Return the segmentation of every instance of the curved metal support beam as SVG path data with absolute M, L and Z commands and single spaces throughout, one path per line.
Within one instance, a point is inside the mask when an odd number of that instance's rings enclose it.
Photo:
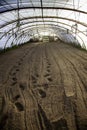
M 34 28 L 39 28 L 42 29 L 43 27 L 45 29 L 47 28 L 47 29 L 49 28 L 53 30 L 50 26 L 54 27 L 56 31 L 57 29 L 61 29 L 61 30 L 67 29 L 67 28 L 63 27 L 63 29 L 62 29 L 62 27 L 60 28 L 60 26 L 51 23 L 45 23 L 45 26 L 49 26 L 49 27 L 46 27 L 46 28 L 44 27 L 43 23 L 42 24 L 37 24 L 37 25 L 30 25 L 23 28 L 22 28 L 23 31 L 25 31 L 25 30 L 23 30 L 24 29 L 27 28 L 30 29 L 31 28 L 32 29 L 34 27 Z M 56 28 L 58 28 L 56 29 Z
M 25 31 L 25 34 L 27 34 L 29 30 L 29 27 L 31 30 L 36 30 L 36 28 L 39 28 L 39 30 L 43 30 L 40 28 L 40 23 L 38 27 L 36 27 L 36 25 L 28 26 L 27 27 L 21 29 L 22 30 L 25 29 L 24 31 Z M 47 24 L 47 25 L 52 25 L 55 26 L 59 28 L 59 26 L 53 24 Z M 21 37 L 22 35 L 25 35 L 21 33 L 19 37 Z M 9 39 L 7 40 L 5 45 L 7 45 L 7 42 L 9 41 Z M 79 34 L 78 36 L 82 41 L 84 43 L 83 40 L 80 38 Z M 48 27 L 48 29 L 53 30 L 52 29 Z M 66 25 L 71 27 L 71 26 L 66 24 Z M 43 24 L 41 24 L 41 26 L 43 26 Z M 13 39 L 14 42 L 15 38 Z M 56 32 L 56 35 L 57 35 L 57 32 Z M 27 30 L 26 28 L 28 28 Z M 67 28 L 65 28 L 66 30 Z M 35 34 L 37 34 L 36 32 Z M 39 22 L 39 21 L 36 21 Z M 47 21 L 50 22 L 50 21 Z M 11 36 L 10 37 L 11 38 Z M 43 21 L 42 22 L 43 22 Z M 53 22 L 53 21 L 52 22 Z M 57 22 L 58 23 L 58 22 Z M 44 27 L 43 27 L 44 28 Z M 57 30 L 56 31 L 57 31 Z
M 52 19 L 50 18 L 55 19 L 59 19 L 66 20 L 70 21 L 75 22 L 86 27 L 87 27 L 87 24 L 84 23 L 77 20 L 72 19 L 68 18 L 61 17 L 53 16 L 43 16 L 43 17 L 43 18 L 47 19 L 46 18 Z M 37 19 L 35 18 L 41 19 L 42 17 L 42 16 L 33 16 L 35 17 L 28 17 L 20 19 L 20 21 L 26 20 L 29 19 Z M 18 20 L 14 20 L 10 22 L 1 26 L 0 29 L 8 25 L 16 22 Z M 44 19 L 44 21 L 45 21 L 45 20 Z
M 55 25 L 55 23 L 65 25 L 71 28 L 72 27 L 68 24 L 61 22 L 48 20 L 45 20 L 45 22 L 49 22 L 54 23 L 53 25 L 58 26 L 56 25 Z M 39 20 L 41 21 L 35 21 L 24 23 L 23 25 L 34 23 L 44 22 L 42 21 L 44 20 Z M 78 29 L 79 32 L 86 36 L 86 34 L 82 31 L 81 31 Z M 68 29 L 62 26 L 57 25 L 59 26 L 58 27 L 66 29 Z M 30 27 L 32 26 L 28 26 L 26 27 Z M 24 26 L 23 30 L 25 28 Z M 9 33 L 11 31 L 10 29 Z M 14 29 L 17 27 L 13 28 Z
M 43 25 L 44 24 L 38 24 L 40 25 L 36 27 L 35 25 L 31 26 L 27 26 L 29 27 L 33 30 L 36 30 L 37 27 L 40 31 L 42 28 L 42 27 L 39 27 Z M 12 36 L 12 34 L 7 40 L 5 44 L 4 49 L 5 49 L 8 42 Z M 21 33 L 17 38 L 20 38 L 22 35 L 25 35 Z M 29 29 L 30 28 L 26 29 L 27 28 L 26 26 L 25 31 L 27 30 L 26 35 L 29 30 Z M 48 27 L 47 26 L 47 30 L 50 30 L 51 32 L 52 29 Z M 55 25 L 53 24 L 45 24 L 50 26 L 51 25 Z M 13 41 L 14 43 L 14 41 L 16 38 L 14 38 Z M 45 27 L 43 27 L 43 28 L 44 28 Z M 37 33 L 36 32 L 36 34 L 37 34 Z
M 12 36 L 12 34 L 7 40 L 5 44 L 4 49 L 5 49 L 8 42 Z M 19 38 L 23 35 L 25 36 L 25 35 L 21 33 L 17 38 L 18 39 Z M 29 30 L 30 29 L 25 29 L 26 33 L 24 34 L 27 34 Z M 32 30 L 33 30 L 37 27 L 35 25 Z M 41 29 L 39 24 L 39 27 L 36 28 Z M 13 41 L 14 43 L 14 41 L 16 38 L 14 38 Z M 50 30 L 53 30 L 51 29 L 47 28 Z M 41 25 L 43 25 L 42 23 Z M 27 28 L 27 27 L 26 26 L 26 28 Z M 36 34 L 37 34 L 37 33 L 36 32 Z
M 59 23 L 63 25 L 65 25 L 69 27 L 72 27 L 70 25 L 62 22 L 50 21 L 50 20 L 46 20 L 45 22 L 51 22 L 54 23 L 53 25 L 55 25 L 55 23 L 59 24 Z M 33 21 L 33 22 L 27 22 L 26 24 L 29 24 L 29 23 L 36 23 L 37 22 L 38 23 L 38 22 L 43 22 L 43 21 Z M 79 30 L 78 30 L 81 33 L 86 36 L 86 34 L 83 32 Z M 33 26 L 27 26 L 26 28 L 29 27 L 29 28 Z M 9 33 L 12 29 L 9 30 L 7 33 Z M 21 29 L 22 30 L 25 29 L 25 27 Z M 16 27 L 12 28 L 15 29 Z M 61 26 L 58 26 L 58 27 L 61 27 Z M 25 25 L 24 23 L 23 25 Z M 2 38 L 4 35 L 0 39 Z M 57 25 L 56 25 L 57 26 Z M 63 27 L 62 28 L 63 28 Z M 67 29 L 67 28 L 66 28 Z
M 24 23 L 23 25 L 31 23 L 37 23 L 35 22 L 39 23 L 37 22 L 43 22 L 43 20 L 39 20 L 41 21 L 35 21 Z M 54 26 L 56 22 L 57 24 L 62 22 L 51 21 L 49 20 L 45 20 L 45 22 L 50 22 L 54 23 Z M 3 38 L 5 34 L 10 33 L 8 32 L 12 31 L 12 29 L 16 29 L 16 27 L 15 27 L 11 29 L 10 29 L 7 33 L 3 34 L 1 38 L 0 39 L 2 39 Z M 65 28 L 65 27 L 59 26 L 57 27 Z M 64 23 L 63 23 L 65 25 L 69 25 Z M 28 26 L 26 27 L 31 27 L 29 26 Z M 25 28 L 24 26 L 23 30 Z M 57 25 L 56 24 L 56 26 L 57 26 Z M 70 25 L 70 27 L 71 27 L 71 26 Z M 66 28 L 66 29 L 67 29 L 68 28 Z M 22 29 L 21 28 L 21 30 L 22 30 Z
M 24 31 L 24 34 L 27 29 L 29 33 L 29 29 L 31 29 L 33 31 L 33 30 L 36 30 L 36 28 L 40 30 L 42 29 L 45 30 L 43 24 L 40 24 L 37 26 L 36 25 L 28 26 L 21 29 L 21 31 Z M 53 27 L 57 28 L 56 31 L 57 31 L 57 29 L 59 29 L 59 26 L 53 24 L 46 24 L 46 25 L 49 25 L 49 26 L 52 25 Z M 47 30 L 54 30 L 52 28 L 47 27 Z M 42 27 L 40 27 L 41 25 Z M 66 27 L 65 29 L 67 29 Z M 22 30 L 25 29 L 25 30 Z M 58 28 L 57 27 L 58 27 Z M 22 33 L 22 32 L 21 33 Z M 23 34 L 22 34 L 23 35 Z
M 68 29 L 64 27 L 63 26 L 55 25 L 55 23 L 60 24 L 65 25 L 71 28 L 71 25 L 61 22 L 55 21 L 45 20 L 45 22 L 49 22 L 54 23 L 53 25 L 58 26 L 60 28 Z M 36 23 L 43 22 L 43 20 L 41 21 L 42 20 L 38 21 L 28 22 L 24 24 L 23 25 L 31 23 L 35 23 L 38 22 Z M 86 36 L 86 34 L 84 32 L 79 30 L 79 29 L 76 30 Z M 32 26 L 28 26 L 26 27 L 30 27 Z M 25 28 L 24 26 L 23 30 Z
M 29 30 L 27 28 L 25 31 L 25 34 L 27 34 Z M 84 45 L 84 42 L 80 36 L 78 35 L 77 35 L 81 40 L 83 43 Z M 24 34 L 20 34 L 20 36 L 18 37 L 20 37 Z M 33 28 L 32 30 L 34 30 Z M 35 34 L 37 34 L 36 32 Z M 39 27 L 38 26 L 38 28 L 39 28 Z M 14 39 L 15 41 L 15 38 Z
M 87 12 L 85 11 L 80 10 L 71 8 L 61 7 L 44 7 L 43 5 L 43 9 L 49 9 L 50 10 L 51 9 L 55 10 L 53 9 L 60 10 L 58 9 L 63 10 L 74 11 L 80 13 L 87 14 Z M 19 7 L 19 10 L 26 9 L 42 9 L 40 6 L 34 7 L 36 6 L 32 7 L 26 7 L 22 6 L 24 7 Z M 1 11 L 0 14 L 3 13 L 11 11 L 18 10 L 17 6 L 16 8 L 12 8 L 7 10 Z

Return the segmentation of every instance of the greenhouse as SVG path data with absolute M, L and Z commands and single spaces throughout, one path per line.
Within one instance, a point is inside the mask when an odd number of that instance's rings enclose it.
M 51 1 L 47 0 L 0 0 L 0 47 L 5 47 L 10 46 L 13 44 L 19 44 L 23 43 L 27 41 L 32 37 L 40 37 L 42 33 L 43 34 L 47 34 L 56 35 L 58 36 L 65 41 L 70 42 L 75 42 L 79 41 L 80 45 L 86 48 L 87 36 L 87 23 L 86 25 L 87 18 L 87 14 L 86 10 L 87 6 L 87 1 L 85 0 L 49 0 Z M 67 36 L 67 29 L 69 34 Z M 61 31 L 58 30 L 60 29 Z
M 0 0 L 0 130 L 87 130 L 87 0 Z

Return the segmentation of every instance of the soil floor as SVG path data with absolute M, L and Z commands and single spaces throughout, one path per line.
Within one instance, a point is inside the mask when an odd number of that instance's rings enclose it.
M 63 43 L 59 41 L 60 42 L 44 43 L 39 43 L 27 44 L 15 50 L 10 51 L 0 55 L 0 130 L 87 130 L 87 53 L 71 46 Z

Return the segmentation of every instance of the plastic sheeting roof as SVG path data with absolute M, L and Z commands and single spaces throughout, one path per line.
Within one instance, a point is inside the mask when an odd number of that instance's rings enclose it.
M 60 36 L 60 33 L 64 32 L 64 29 L 66 34 L 68 29 L 69 31 L 69 37 L 71 33 L 76 39 L 78 39 L 81 44 L 81 45 L 85 46 L 87 41 L 87 10 L 86 12 L 87 4 L 87 0 L 0 0 L 0 45 L 4 45 L 5 47 L 8 43 L 9 45 L 14 41 L 15 44 L 28 41 L 30 39 L 28 38 L 37 34 L 40 35 L 43 31 L 44 35 L 46 33 Z M 61 32 L 60 30 L 61 27 Z

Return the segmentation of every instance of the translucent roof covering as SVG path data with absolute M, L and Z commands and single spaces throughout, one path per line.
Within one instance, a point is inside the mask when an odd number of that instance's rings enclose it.
M 86 46 L 87 48 L 87 11 L 86 13 L 87 6 L 87 0 L 0 0 L 0 47 L 4 47 L 9 46 L 12 44 L 19 44 L 23 43 L 27 41 L 32 37 L 34 37 L 44 35 L 55 35 L 64 40 L 65 38 L 65 41 L 70 42 L 71 40 L 72 44 L 77 39 L 82 46 L 84 47 Z

